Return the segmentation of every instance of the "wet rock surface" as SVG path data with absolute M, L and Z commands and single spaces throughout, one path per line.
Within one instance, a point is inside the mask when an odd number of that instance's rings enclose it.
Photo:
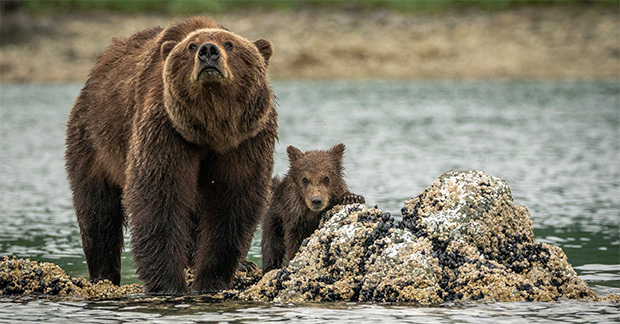
M 406 201 L 402 210 L 402 219 L 399 223 L 388 213 L 359 204 L 337 206 L 325 214 L 322 224 L 302 245 L 301 249 L 287 267 L 267 273 L 261 278 L 260 270 L 237 272 L 233 290 L 221 292 L 215 295 L 182 297 L 212 302 L 230 300 L 288 303 L 345 301 L 350 302 L 401 302 L 425 305 L 433 305 L 453 301 L 476 301 L 493 302 L 516 301 L 556 301 L 562 299 L 602 300 L 577 276 L 561 248 L 535 241 L 528 208 L 514 204 L 509 187 L 504 180 L 479 171 L 448 171 L 415 198 Z M 71 278 L 55 264 L 4 257 L 0 262 L 0 295 L 36 295 L 70 297 L 89 299 L 109 299 L 143 292 L 138 285 L 115 286 L 108 282 L 92 284 L 83 278 Z M 619 302 L 620 296 L 612 294 L 603 300 Z

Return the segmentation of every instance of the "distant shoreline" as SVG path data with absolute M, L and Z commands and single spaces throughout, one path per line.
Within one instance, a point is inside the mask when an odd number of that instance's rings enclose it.
M 270 79 L 275 80 L 308 79 L 315 80 L 360 79 L 416 80 L 423 79 L 596 79 L 620 79 L 620 12 L 606 7 L 555 7 L 527 7 L 495 12 L 485 12 L 477 10 L 451 11 L 436 14 L 412 13 L 398 13 L 387 10 L 365 10 L 361 11 L 318 9 L 287 11 L 253 9 L 212 15 L 217 21 L 238 34 L 251 40 L 265 38 L 274 44 L 274 53 L 270 62 Z M 152 26 L 166 26 L 184 18 L 158 14 L 131 15 L 99 12 L 80 14 L 31 15 L 19 11 L 2 14 L 2 45 L 0 49 L 0 81 L 21 83 L 42 82 L 83 82 L 98 56 L 114 37 L 123 37 Z

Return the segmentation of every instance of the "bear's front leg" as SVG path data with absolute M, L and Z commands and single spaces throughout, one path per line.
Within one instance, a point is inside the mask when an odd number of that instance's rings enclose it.
M 194 262 L 195 266 L 195 278 L 191 288 L 192 293 L 206 293 L 231 288 L 232 280 L 239 261 L 248 252 L 257 225 L 267 210 L 269 191 L 273 162 L 272 158 L 274 138 L 263 135 L 246 142 L 236 149 L 222 155 L 213 153 L 202 161 L 199 189 L 199 201 L 196 213 L 199 217 L 197 245 Z
M 271 206 L 266 215 L 262 223 L 262 238 L 261 242 L 262 258 L 262 269 L 264 274 L 274 269 L 278 269 L 282 267 L 286 249 L 284 241 L 284 230 L 281 217 L 273 210 L 275 206 Z
M 144 282 L 145 292 L 149 294 L 180 295 L 187 293 L 187 285 L 184 271 L 188 264 L 188 248 L 190 240 L 191 219 L 190 215 L 196 204 L 196 187 L 199 165 L 198 158 L 192 148 L 176 133 L 163 126 L 149 128 L 148 125 L 142 129 L 134 130 L 134 142 L 129 155 L 126 185 L 123 202 L 129 216 L 129 224 L 132 235 L 131 242 L 133 256 L 139 278 Z M 141 134 L 142 130 L 147 134 Z
M 191 289 L 194 294 L 210 293 L 231 288 L 233 276 L 243 253 L 247 253 L 259 218 L 265 205 L 262 199 L 256 197 L 251 188 L 246 185 L 233 186 L 214 179 L 210 186 L 201 190 L 200 202 L 198 209 L 201 215 L 198 224 L 198 233 L 196 253 L 194 254 L 195 276 Z

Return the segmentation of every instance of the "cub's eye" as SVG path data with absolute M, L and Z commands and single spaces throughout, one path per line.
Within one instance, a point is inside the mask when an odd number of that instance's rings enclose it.
M 325 185 L 328 185 L 330 181 L 329 177 L 325 176 L 327 177 L 324 177 L 323 182 Z
M 225 49 L 225 50 L 230 51 L 233 49 L 233 43 L 229 41 L 225 42 L 224 41 L 223 45 Z
M 188 50 L 192 52 L 196 51 L 197 49 L 197 44 L 193 43 L 190 43 L 188 47 Z
M 302 180 L 302 182 L 304 185 L 308 185 L 309 184 L 309 180 L 308 179 L 304 177 Z

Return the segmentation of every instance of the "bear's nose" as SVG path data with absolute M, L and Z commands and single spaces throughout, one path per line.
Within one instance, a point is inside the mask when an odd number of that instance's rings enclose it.
M 215 61 L 219 58 L 221 53 L 219 49 L 216 44 L 210 43 L 204 43 L 200 48 L 198 54 L 198 59 L 203 62 Z
M 311 202 L 314 207 L 315 206 L 320 206 L 322 203 L 322 199 L 318 196 L 316 196 L 311 199 Z

